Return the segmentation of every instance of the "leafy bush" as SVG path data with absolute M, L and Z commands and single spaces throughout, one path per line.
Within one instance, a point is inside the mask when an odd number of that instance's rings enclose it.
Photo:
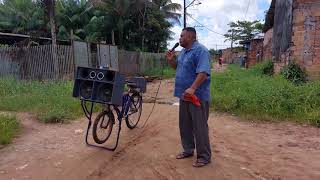
M 269 61 L 266 61 L 262 63 L 258 64 L 252 68 L 252 71 L 254 71 L 258 74 L 272 76 L 274 73 L 274 65 L 272 61 L 268 60 Z
M 299 85 L 306 82 L 307 80 L 307 76 L 306 72 L 297 64 L 295 63 L 291 63 L 286 66 L 285 66 L 281 69 L 281 73 L 280 74 L 286 79 L 297 85 Z

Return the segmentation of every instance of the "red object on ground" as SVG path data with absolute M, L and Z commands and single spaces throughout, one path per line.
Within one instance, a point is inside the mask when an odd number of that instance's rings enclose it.
M 184 101 L 188 101 L 194 104 L 195 105 L 200 107 L 201 105 L 200 101 L 196 95 L 192 95 L 185 93 L 183 95 L 183 99 Z

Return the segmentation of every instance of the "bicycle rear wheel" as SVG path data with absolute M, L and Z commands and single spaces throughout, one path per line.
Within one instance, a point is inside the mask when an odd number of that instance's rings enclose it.
M 128 114 L 125 119 L 126 120 L 126 124 L 129 129 L 132 129 L 136 127 L 140 119 L 142 111 L 142 97 L 140 93 L 135 93 L 130 96 L 130 104 Z
M 111 134 L 115 121 L 114 116 L 111 110 L 107 110 L 109 111 L 103 111 L 100 113 L 99 113 L 94 122 L 93 127 L 93 137 L 94 141 L 98 144 L 102 144 L 106 142 L 109 138 Z

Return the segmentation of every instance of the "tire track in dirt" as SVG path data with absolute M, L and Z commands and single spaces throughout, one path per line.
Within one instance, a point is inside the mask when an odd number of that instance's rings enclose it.
M 153 128 L 149 129 L 144 129 L 140 132 L 133 138 L 131 139 L 122 146 L 120 148 L 122 149 L 115 151 L 110 160 L 106 161 L 99 166 L 97 170 L 94 171 L 94 172 L 87 176 L 87 179 L 90 179 L 90 177 L 101 177 L 111 172 L 112 171 L 109 171 L 103 172 L 110 167 L 110 169 L 123 161 L 128 157 L 126 157 L 126 153 L 131 150 L 131 148 L 137 146 L 142 143 L 149 137 L 153 137 L 158 135 L 159 134 L 159 130 L 154 129 L 156 128 Z M 109 163 L 112 162 L 112 164 Z

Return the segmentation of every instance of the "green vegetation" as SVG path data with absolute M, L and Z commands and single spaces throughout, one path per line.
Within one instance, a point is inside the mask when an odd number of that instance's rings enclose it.
M 244 70 L 236 66 L 230 66 L 226 72 L 220 73 L 214 73 L 212 77 L 212 101 L 213 109 L 220 111 L 234 113 L 243 116 L 261 120 L 288 120 L 320 126 L 320 81 L 312 82 L 297 86 L 289 81 L 280 76 L 269 76 L 263 75 L 262 66 L 264 65 L 260 65 L 248 70 Z
M 254 70 L 251 71 L 255 71 L 257 74 L 258 75 L 263 75 L 272 76 L 274 73 L 274 65 L 271 60 L 270 60 L 263 62 L 256 65 L 255 64 Z
M 9 144 L 14 136 L 15 136 L 18 131 L 19 127 L 18 123 L 15 116 L 6 114 L 0 114 L 0 145 L 2 145 Z
M 142 74 L 142 75 L 147 76 L 156 76 L 161 77 L 162 75 L 162 68 L 153 68 L 155 69 L 151 69 L 143 73 Z M 167 66 L 163 68 L 163 78 L 174 78 L 175 76 L 175 70 L 170 67 Z
M 9 78 L 4 79 L 0 79 L 0 111 L 30 112 L 35 113 L 40 120 L 44 122 L 62 122 L 66 120 L 74 119 L 83 115 L 79 100 L 72 97 L 72 91 L 73 83 L 69 81 L 70 82 L 43 82 L 31 81 L 33 82 L 16 80 Z
M 167 48 L 167 42 L 170 38 L 171 33 L 170 29 L 174 23 L 179 23 L 180 14 L 176 12 L 181 10 L 181 5 L 168 0 L 155 0 L 151 1 L 147 0 L 95 0 L 91 1 L 87 0 L 57 0 L 53 1 L 45 0 L 4 0 L 0 2 L 0 30 L 3 32 L 27 34 L 36 37 L 40 36 L 45 37 L 57 36 L 52 39 L 69 40 L 70 38 L 95 42 L 99 42 L 104 41 L 109 44 L 115 43 L 122 49 L 139 51 L 158 52 L 164 52 Z M 53 32 L 56 28 L 56 34 Z
M 291 63 L 286 66 L 285 66 L 281 69 L 281 73 L 282 77 L 283 77 L 288 80 L 297 85 L 299 85 L 305 83 L 307 80 L 307 76 L 306 72 L 297 64 L 295 63 Z
M 229 25 L 229 28 L 228 32 L 224 35 L 225 39 L 225 41 L 230 41 L 231 43 L 231 47 L 233 47 L 233 43 L 241 41 L 251 40 L 255 35 L 261 33 L 263 28 L 263 24 L 261 22 L 257 21 L 238 21 L 234 22 L 230 22 L 228 25 Z

